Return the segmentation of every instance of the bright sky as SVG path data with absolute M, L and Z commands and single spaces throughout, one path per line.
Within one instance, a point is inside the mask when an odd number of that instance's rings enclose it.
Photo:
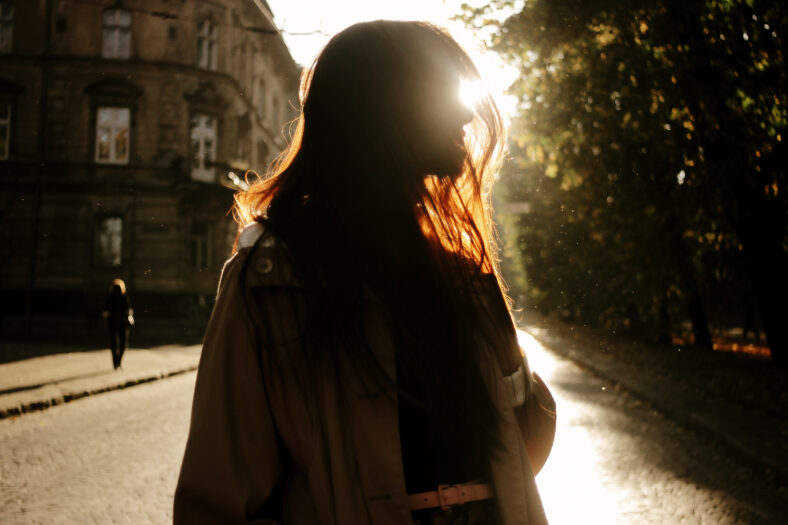
M 488 88 L 492 92 L 507 120 L 515 102 L 510 98 L 501 95 L 517 74 L 510 68 L 505 68 L 496 54 L 484 52 L 478 39 L 459 22 L 451 21 L 451 17 L 459 13 L 462 3 L 477 5 L 485 2 L 480 0 L 266 0 L 273 12 L 276 25 L 285 32 L 283 36 L 295 60 L 302 65 L 309 65 L 315 56 L 332 35 L 357 22 L 379 19 L 408 20 L 424 20 L 446 27 L 472 56 Z

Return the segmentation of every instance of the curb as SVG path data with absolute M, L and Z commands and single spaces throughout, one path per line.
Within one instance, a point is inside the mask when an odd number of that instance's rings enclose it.
M 577 352 L 568 349 L 564 349 L 560 343 L 538 335 L 529 331 L 527 325 L 522 329 L 552 352 L 571 361 L 581 368 L 593 374 L 614 384 L 675 422 L 713 442 L 719 443 L 724 446 L 740 460 L 753 468 L 765 471 L 767 478 L 771 478 L 779 488 L 788 486 L 788 468 L 770 463 L 758 453 L 728 434 L 722 433 L 714 429 L 703 413 L 693 413 L 664 401 L 614 374 L 594 364 L 592 360 L 584 358 Z
M 15 406 L 5 407 L 0 406 L 0 420 L 33 412 L 42 410 L 97 394 L 118 390 L 171 377 L 196 370 L 197 365 L 180 368 L 158 373 L 154 375 L 145 375 L 141 377 L 131 379 L 88 390 L 78 390 L 64 393 L 47 399 L 19 404 Z

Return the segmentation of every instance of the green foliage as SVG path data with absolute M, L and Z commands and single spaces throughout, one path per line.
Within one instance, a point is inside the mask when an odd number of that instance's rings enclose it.
M 528 203 L 531 212 L 520 215 L 507 230 L 521 251 L 530 301 L 544 311 L 558 310 L 582 320 L 652 332 L 665 331 L 665 311 L 678 323 L 685 318 L 682 309 L 691 295 L 701 293 L 715 325 L 740 321 L 760 290 L 757 272 L 774 270 L 775 264 L 760 264 L 765 257 L 788 263 L 786 163 L 786 105 L 785 32 L 788 28 L 788 12 L 779 2 L 710 0 L 694 2 L 655 0 L 608 1 L 528 0 L 523 3 L 495 0 L 483 8 L 464 7 L 463 19 L 471 26 L 493 29 L 489 45 L 522 71 L 510 91 L 518 97 L 520 114 L 512 125 L 511 162 L 501 176 L 507 200 Z M 514 10 L 513 14 L 500 22 L 493 14 L 502 9 Z M 775 274 L 774 283 L 785 289 L 785 278 Z

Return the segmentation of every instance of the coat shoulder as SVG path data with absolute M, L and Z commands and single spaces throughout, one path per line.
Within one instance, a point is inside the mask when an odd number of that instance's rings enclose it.
M 256 222 L 245 227 L 239 237 L 236 256 L 239 264 L 243 264 L 246 287 L 253 287 L 280 286 L 301 288 L 302 286 L 295 274 L 291 255 L 284 244 L 263 224 Z

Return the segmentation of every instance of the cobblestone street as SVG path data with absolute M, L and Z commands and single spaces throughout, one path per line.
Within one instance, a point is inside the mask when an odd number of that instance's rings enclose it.
M 574 365 L 543 350 L 536 341 L 525 335 L 522 340 L 536 369 L 551 385 L 559 406 L 559 426 L 553 454 L 537 480 L 552 524 L 732 524 L 783 523 L 788 496 L 775 488 L 757 469 L 741 464 L 724 449 L 661 416 L 641 402 Z M 42 411 L 0 421 L 0 523 L 9 525 L 35 523 L 96 523 L 163 524 L 171 521 L 171 502 L 187 429 L 195 373 L 186 374 L 91 397 Z
M 172 497 L 186 439 L 195 374 L 193 372 L 134 387 L 93 396 L 47 410 L 0 421 L 0 522 L 6 525 L 25 524 L 162 524 L 171 522 Z

